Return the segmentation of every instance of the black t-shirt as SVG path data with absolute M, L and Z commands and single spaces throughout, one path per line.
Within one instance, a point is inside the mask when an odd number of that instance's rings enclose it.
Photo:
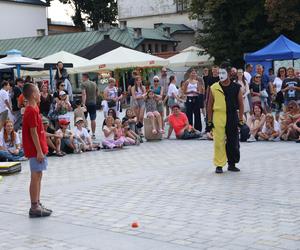
M 217 76 L 218 77 L 210 76 L 204 76 L 203 79 L 205 85 L 205 89 L 206 89 L 214 84 L 214 83 L 219 82 L 219 77 Z
M 232 82 L 227 86 L 223 86 L 220 82 L 220 85 L 222 88 L 224 92 L 226 103 L 226 107 L 227 113 L 232 114 L 237 114 L 237 110 L 239 109 L 238 95 L 239 95 L 240 88 L 241 86 L 239 84 Z
M 300 87 L 300 79 L 296 77 L 292 78 L 287 78 L 283 81 L 282 85 L 282 89 L 284 89 L 289 86 L 290 87 Z M 295 101 L 300 100 L 300 91 L 290 89 L 292 90 L 287 90 L 285 93 L 285 99 L 286 101 L 297 100 Z
M 22 94 L 22 90 L 17 86 L 16 85 L 13 89 L 13 95 L 11 100 L 12 104 L 12 110 L 14 111 L 18 111 L 21 109 L 18 106 L 18 99 L 21 94 Z
M 249 86 L 249 89 L 256 93 L 261 93 L 259 92 L 265 89 L 264 86 L 263 86 L 260 84 L 256 84 L 253 82 L 251 82 Z

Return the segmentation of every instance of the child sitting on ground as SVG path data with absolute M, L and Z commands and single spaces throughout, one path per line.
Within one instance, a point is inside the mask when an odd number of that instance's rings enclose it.
M 87 130 L 88 128 L 88 126 L 87 121 L 85 117 L 85 114 L 83 114 L 87 111 L 85 107 L 82 107 L 82 103 L 79 99 L 75 101 L 75 104 L 76 108 L 74 110 L 74 126 L 76 122 L 77 117 L 78 118 L 79 117 L 83 119 L 84 121 L 84 126 Z
M 273 141 L 278 141 L 281 139 L 279 138 L 280 132 L 280 127 L 279 123 L 275 120 L 272 114 L 267 114 L 265 120 L 265 124 L 264 124 L 261 132 L 258 132 L 258 135 L 260 140 Z
M 122 148 L 123 144 L 124 141 L 121 138 L 116 140 L 115 137 L 117 134 L 117 129 L 118 128 L 114 127 L 114 118 L 111 116 L 109 116 L 105 119 L 106 125 L 103 127 L 104 139 L 102 142 L 103 147 L 106 148 L 112 149 L 115 148 Z
M 127 145 L 135 145 L 136 143 L 137 142 L 133 139 L 129 137 L 127 137 L 125 136 L 124 127 L 123 129 L 121 121 L 120 119 L 116 119 L 115 122 L 116 132 L 115 139 L 118 140 L 118 139 L 123 140 L 123 144 L 126 146 Z
M 92 139 L 86 128 L 82 127 L 84 126 L 84 120 L 80 117 L 78 117 L 75 122 L 76 127 L 74 130 L 74 138 L 76 139 L 75 144 L 76 149 L 75 150 L 76 153 L 80 153 L 83 151 L 87 151 L 98 150 L 101 148 L 100 147 L 98 143 L 94 143 L 93 144 Z
M 134 140 L 135 140 L 135 144 L 138 145 L 142 142 L 143 142 L 140 136 L 134 132 L 134 131 L 130 129 L 128 122 L 128 119 L 124 117 L 122 121 L 122 125 L 125 136 L 126 137 L 130 138 Z
M 61 151 L 66 153 L 69 154 L 74 153 L 75 147 L 74 139 L 74 135 L 71 130 L 68 129 L 70 122 L 66 120 L 60 120 L 59 123 L 60 129 L 57 131 L 56 132 L 61 138 L 61 148 L 60 146 Z

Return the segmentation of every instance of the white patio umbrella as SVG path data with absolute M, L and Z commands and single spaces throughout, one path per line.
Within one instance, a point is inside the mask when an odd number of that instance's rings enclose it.
M 20 76 L 20 71 L 21 65 L 28 65 L 32 64 L 37 63 L 37 60 L 25 57 L 22 56 L 22 52 L 18 50 L 11 50 L 6 52 L 7 56 L 1 59 L 0 58 L 0 63 L 6 64 L 9 65 L 15 65 L 17 68 L 17 72 L 19 78 Z
M 1 64 L 0 62 L 0 70 L 3 69 L 13 68 L 15 66 L 10 66 L 5 64 Z
M 192 46 L 185 49 L 178 54 L 175 55 L 169 58 L 168 57 L 169 63 L 169 67 L 183 67 L 204 66 L 208 66 L 213 64 L 215 59 L 208 54 L 204 54 L 205 50 L 203 49 L 198 48 L 194 46 Z
M 93 72 L 101 70 L 112 70 L 125 68 L 144 67 L 162 67 L 168 65 L 168 60 L 155 56 L 145 53 L 122 47 L 122 46 L 115 49 L 91 60 L 88 64 L 82 67 L 74 68 L 75 71 L 80 72 Z

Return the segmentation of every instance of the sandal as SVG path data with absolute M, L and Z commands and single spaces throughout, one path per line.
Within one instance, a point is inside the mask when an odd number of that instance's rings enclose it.
M 57 152 L 55 155 L 59 157 L 61 157 L 66 156 L 61 152 Z

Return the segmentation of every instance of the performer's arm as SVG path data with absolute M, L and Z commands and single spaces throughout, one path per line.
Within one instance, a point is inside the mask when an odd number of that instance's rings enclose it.
M 243 95 L 241 89 L 240 90 L 238 95 L 239 111 L 239 120 L 242 121 L 243 121 L 244 117 L 244 108 L 243 99 Z
M 207 110 L 207 116 L 208 120 L 207 118 L 208 123 L 212 122 L 213 115 L 213 111 L 214 99 L 210 88 L 208 88 L 208 95 Z

